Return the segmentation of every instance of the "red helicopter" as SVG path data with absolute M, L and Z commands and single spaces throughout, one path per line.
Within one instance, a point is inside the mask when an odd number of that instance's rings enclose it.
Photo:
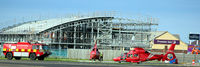
M 103 61 L 103 54 L 101 54 L 98 50 L 96 42 L 97 44 L 97 41 L 96 41 L 94 46 L 91 52 L 90 53 L 90 59 L 88 60 L 94 60 L 94 62 L 97 58 L 99 61 Z
M 161 54 L 161 55 L 156 54 L 152 54 L 147 51 L 146 51 L 142 48 L 135 48 L 127 53 L 128 54 L 125 59 L 127 63 L 128 62 L 137 63 L 138 64 L 142 62 L 155 60 L 162 61 L 160 60 L 164 61 L 167 60 L 168 61 L 175 60 L 175 62 L 173 63 L 178 64 L 178 60 L 175 55 L 174 53 L 174 49 L 176 44 L 171 44 L 170 48 L 168 50 L 165 55 Z M 124 60 L 119 57 L 116 58 L 115 58 L 112 60 L 119 62 L 122 60 Z

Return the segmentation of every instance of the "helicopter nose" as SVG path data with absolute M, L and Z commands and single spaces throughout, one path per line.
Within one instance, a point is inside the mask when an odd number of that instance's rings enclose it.
M 126 58 L 126 60 L 125 58 L 126 62 L 130 62 L 131 60 L 131 58 Z
M 113 58 L 113 61 L 120 61 L 120 58 L 116 57 L 118 58 Z

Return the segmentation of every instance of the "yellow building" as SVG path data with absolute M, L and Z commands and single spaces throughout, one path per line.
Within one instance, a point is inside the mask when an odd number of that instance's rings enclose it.
M 175 34 L 177 35 L 172 34 L 167 31 L 159 31 L 157 32 L 152 32 L 151 35 L 152 33 L 151 38 L 152 38 L 150 42 L 150 43 L 152 50 L 150 51 L 155 52 L 166 52 L 169 48 L 172 42 L 176 42 L 176 45 L 174 51 L 175 49 L 175 53 L 187 53 L 188 47 L 188 45 L 182 41 L 180 40 L 179 35 Z

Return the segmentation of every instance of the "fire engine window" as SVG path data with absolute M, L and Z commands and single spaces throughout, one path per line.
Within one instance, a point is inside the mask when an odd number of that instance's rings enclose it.
M 42 49 L 42 46 L 40 44 L 39 49 Z
M 39 46 L 34 45 L 33 44 L 32 49 L 39 49 Z
M 37 44 L 36 49 L 39 49 L 39 45 L 38 46 Z
M 33 47 L 32 45 L 32 49 L 36 49 L 36 48 L 35 44 Z

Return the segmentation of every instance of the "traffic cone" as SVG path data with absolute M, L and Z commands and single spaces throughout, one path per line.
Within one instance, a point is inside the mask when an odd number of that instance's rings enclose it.
M 192 65 L 196 64 L 195 63 L 195 60 L 192 60 Z

